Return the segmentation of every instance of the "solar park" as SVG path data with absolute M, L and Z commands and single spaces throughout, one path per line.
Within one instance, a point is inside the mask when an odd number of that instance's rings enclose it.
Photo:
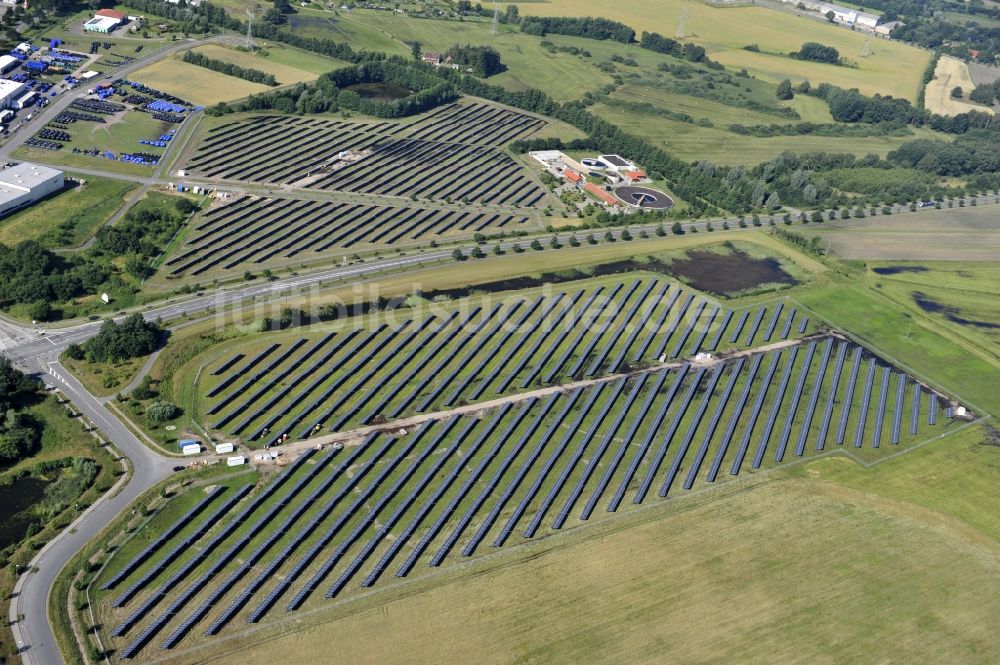
M 950 425 L 937 414 L 938 395 L 857 345 L 833 335 L 819 333 L 773 351 L 753 352 L 706 364 L 688 362 L 602 378 L 591 384 L 525 397 L 473 413 L 431 418 L 416 426 L 373 433 L 341 450 L 306 450 L 271 481 L 252 491 L 245 480 L 224 481 L 212 490 L 194 489 L 181 498 L 187 510 L 150 530 L 163 535 L 149 542 L 139 555 L 113 557 L 98 580 L 108 636 L 121 658 L 147 656 L 284 617 L 405 578 L 417 578 L 435 569 L 656 502 L 669 501 L 712 485 L 831 452 L 845 452 L 871 460 L 934 437 Z M 791 312 L 734 318 L 782 322 Z M 257 367 L 285 354 L 279 346 L 257 361 Z M 730 329 L 744 337 L 752 331 Z
M 218 125 L 206 134 L 184 167 L 190 175 L 229 181 L 267 183 L 351 193 L 525 207 L 537 205 L 546 195 L 540 184 L 525 175 L 520 165 L 496 147 L 529 135 L 546 125 L 544 121 L 525 114 L 478 103 L 446 106 L 411 124 L 388 122 L 360 123 L 339 120 L 265 115 Z
M 404 309 L 330 326 L 330 330 L 261 335 L 205 359 L 196 383 L 198 398 L 192 406 L 205 426 L 225 437 L 238 437 L 256 446 L 446 409 L 557 384 L 615 374 L 709 352 L 734 352 L 786 341 L 794 327 L 801 335 L 816 332 L 816 327 L 794 309 L 778 301 L 736 312 L 724 310 L 692 290 L 658 276 L 636 273 L 622 278 L 573 281 L 557 291 L 526 291 L 515 295 L 436 306 L 430 315 Z
M 173 277 L 256 267 L 288 265 L 289 260 L 307 262 L 372 245 L 391 246 L 401 243 L 433 240 L 453 234 L 493 233 L 523 229 L 528 217 L 512 214 L 401 206 L 243 196 L 231 202 L 211 209 L 193 223 L 187 233 L 185 241 L 165 264 L 167 274 Z

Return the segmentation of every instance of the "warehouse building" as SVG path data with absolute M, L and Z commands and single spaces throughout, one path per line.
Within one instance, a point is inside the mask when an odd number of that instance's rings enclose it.
M 29 206 L 43 198 L 62 189 L 64 185 L 64 173 L 59 170 L 36 164 L 23 162 L 0 171 L 0 218 L 20 209 Z
M 0 74 L 5 74 L 16 68 L 21 63 L 18 59 L 10 55 L 0 56 Z
M 102 9 L 97 11 L 94 17 L 86 22 L 83 26 L 84 31 L 108 34 L 127 21 L 127 15 L 121 12 L 109 9 Z
M 24 83 L 20 83 L 3 79 L 0 79 L 0 109 L 6 109 L 17 108 L 17 100 L 22 97 L 27 87 Z

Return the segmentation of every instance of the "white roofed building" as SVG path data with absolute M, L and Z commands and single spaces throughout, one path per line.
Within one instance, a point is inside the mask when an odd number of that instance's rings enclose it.
M 64 185 L 64 173 L 59 170 L 36 164 L 23 162 L 0 171 L 0 218 L 14 211 L 28 206 L 47 196 L 60 190 Z
M 22 96 L 27 87 L 24 83 L 20 83 L 4 79 L 0 79 L 0 109 L 6 109 L 17 108 L 17 100 Z

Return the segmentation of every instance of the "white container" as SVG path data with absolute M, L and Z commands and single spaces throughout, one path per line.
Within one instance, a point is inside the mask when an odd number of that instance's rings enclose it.
M 263 453 L 255 455 L 255 460 L 265 462 L 270 462 L 274 460 L 274 456 L 268 453 Z
M 235 448 L 233 443 L 223 443 L 215 445 L 215 450 L 216 454 L 223 454 L 230 453 L 234 452 Z
M 199 454 L 201 451 L 200 445 L 196 444 L 185 445 L 182 449 L 182 454 L 186 456 L 195 455 Z
M 241 466 L 245 464 L 246 460 L 245 456 L 233 456 L 227 458 L 227 466 L 230 467 Z

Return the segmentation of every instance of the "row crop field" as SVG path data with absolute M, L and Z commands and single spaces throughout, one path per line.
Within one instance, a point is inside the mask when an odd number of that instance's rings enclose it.
M 264 115 L 211 127 L 187 162 L 186 169 L 194 176 L 245 182 L 261 182 L 331 190 L 439 200 L 459 200 L 498 205 L 533 206 L 545 196 L 542 187 L 527 176 L 519 164 L 495 147 L 543 129 L 546 123 L 539 118 L 480 103 L 447 105 L 412 123 L 377 122 L 362 123 L 320 118 L 304 118 Z
M 828 335 L 780 349 L 732 358 L 707 365 L 679 364 L 495 406 L 477 413 L 432 419 L 410 429 L 371 435 L 344 450 L 306 451 L 274 480 L 252 494 L 246 486 L 188 493 L 171 520 L 151 521 L 136 546 L 123 546 L 98 578 L 97 609 L 108 638 L 121 658 L 151 657 L 175 647 L 271 620 L 404 577 L 419 576 L 436 567 L 544 536 L 644 504 L 677 497 L 721 481 L 831 451 L 846 451 L 869 462 L 958 427 L 939 407 L 940 397 L 858 346 Z
M 287 266 L 290 260 L 306 262 L 370 245 L 390 246 L 400 242 L 435 239 L 448 235 L 498 232 L 524 229 L 527 217 L 507 214 L 395 206 L 385 206 L 243 196 L 223 206 L 212 208 L 193 225 L 179 251 L 166 262 L 167 274 L 173 277 L 266 267 Z
M 328 332 L 266 334 L 224 351 L 207 352 L 198 369 L 197 400 L 188 407 L 212 430 L 261 445 L 289 438 L 305 438 L 325 428 L 334 431 L 496 398 L 500 395 L 623 372 L 661 362 L 695 356 L 699 352 L 736 352 L 816 332 L 816 326 L 782 302 L 733 312 L 660 277 L 635 274 L 626 280 L 594 280 L 555 292 L 549 288 L 521 297 L 461 301 L 458 307 L 436 307 L 432 315 L 397 309 L 363 323 L 359 318 L 331 326 Z

